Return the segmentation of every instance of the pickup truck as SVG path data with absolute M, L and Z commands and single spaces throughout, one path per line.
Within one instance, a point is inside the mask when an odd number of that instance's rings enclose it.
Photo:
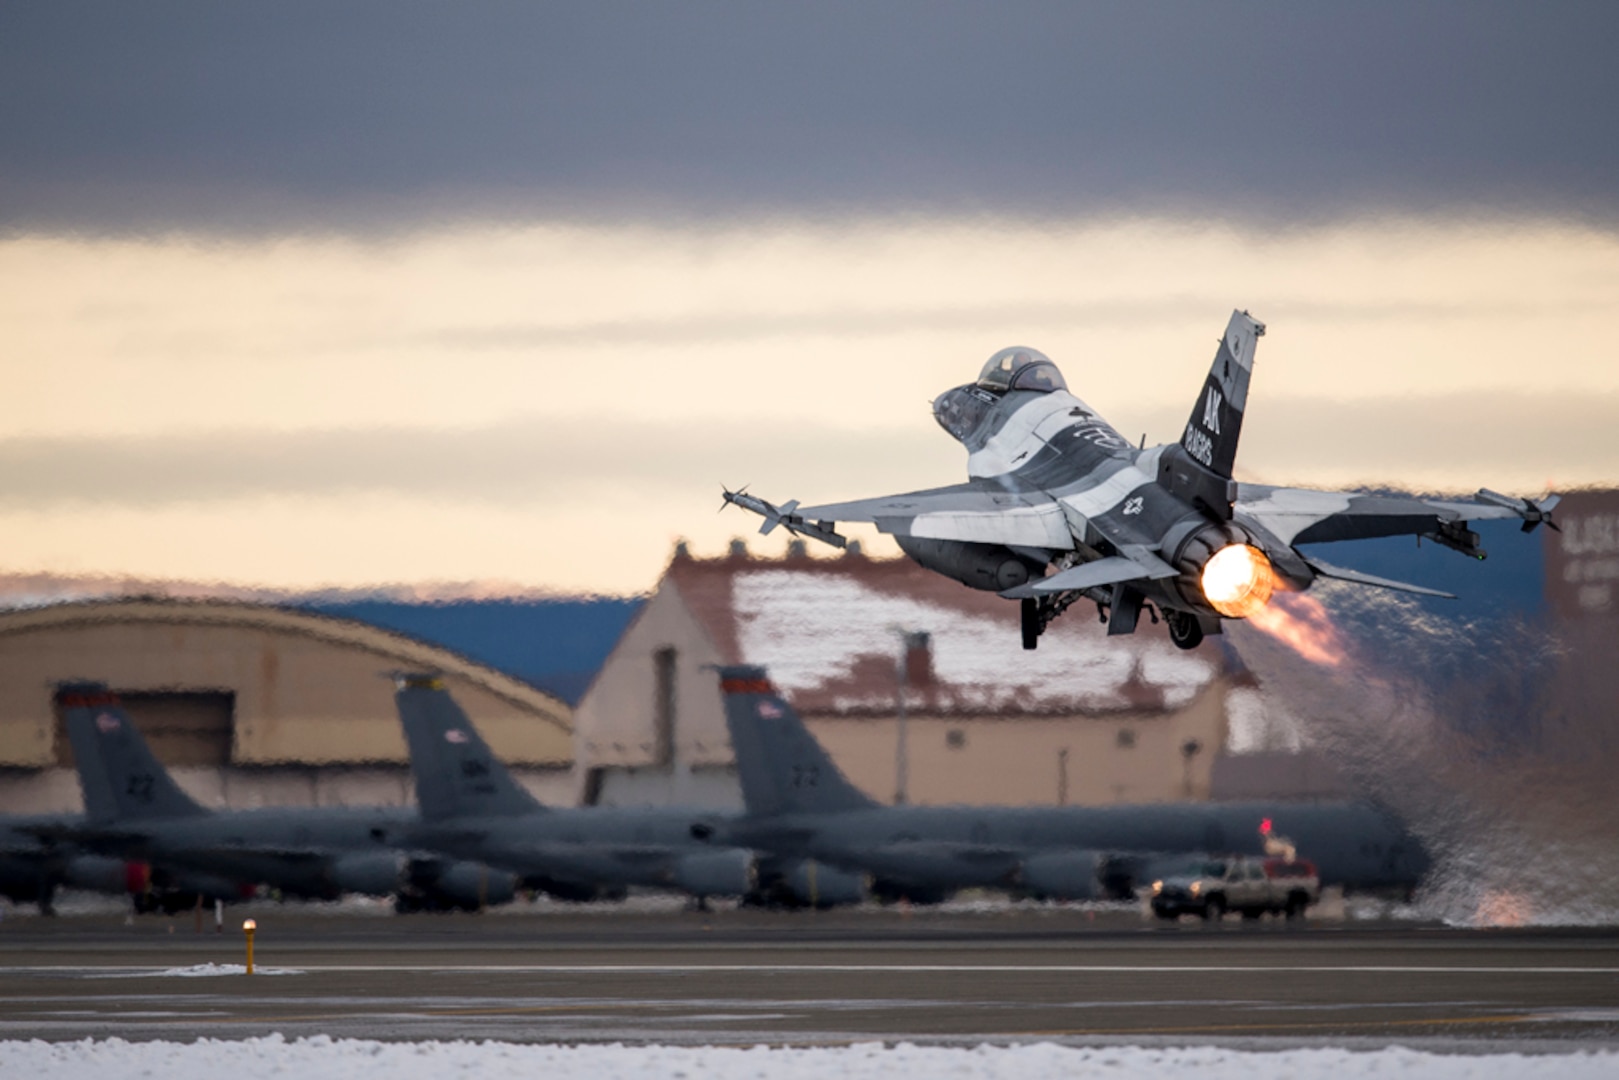
M 1314 865 L 1306 860 L 1275 858 L 1257 859 L 1237 856 L 1203 860 L 1153 883 L 1150 903 L 1155 916 L 1169 920 L 1190 912 L 1210 921 L 1218 921 L 1229 911 L 1239 911 L 1245 919 L 1256 919 L 1267 912 L 1281 913 L 1290 919 L 1301 917 L 1308 906 L 1319 900 L 1320 882 Z

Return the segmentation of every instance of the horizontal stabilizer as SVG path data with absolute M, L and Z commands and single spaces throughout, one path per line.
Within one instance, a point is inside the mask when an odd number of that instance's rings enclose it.
M 1004 597 L 1017 599 L 1090 588 L 1143 579 L 1158 579 L 1176 576 L 1178 570 L 1154 556 L 1138 559 L 1114 556 L 1084 563 L 1000 593 Z
M 1398 591 L 1449 599 L 1456 599 L 1455 594 L 1384 578 L 1336 566 L 1307 556 L 1304 560 L 1318 575 L 1347 582 Z

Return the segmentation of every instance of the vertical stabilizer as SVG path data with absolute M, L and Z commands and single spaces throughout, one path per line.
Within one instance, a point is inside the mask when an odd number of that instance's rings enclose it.
M 848 781 L 806 727 L 794 708 L 773 689 L 762 667 L 736 666 L 719 668 L 728 727 L 737 762 L 746 809 L 750 815 L 836 812 L 874 807 L 878 803 Z
M 512 778 L 505 766 L 498 761 L 438 676 L 427 674 L 396 675 L 396 702 L 408 745 L 420 812 L 425 821 L 467 816 L 514 816 L 539 812 L 545 808 Z
M 1234 311 L 1219 345 L 1204 387 L 1187 423 L 1180 445 L 1194 460 L 1221 478 L 1231 478 L 1246 405 L 1257 340 L 1265 331 L 1264 325 L 1242 311 Z
M 62 709 L 75 758 L 89 822 L 100 825 L 132 820 L 195 817 L 209 813 L 181 789 L 151 751 L 118 698 L 105 684 L 84 682 L 59 685 L 56 703 Z

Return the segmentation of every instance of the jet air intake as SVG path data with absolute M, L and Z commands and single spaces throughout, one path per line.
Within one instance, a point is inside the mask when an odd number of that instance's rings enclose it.
M 1199 529 L 1183 544 L 1174 562 L 1181 572 L 1174 582 L 1182 597 L 1194 606 L 1211 610 L 1228 618 L 1247 618 L 1264 607 L 1272 595 L 1276 577 L 1269 558 L 1242 527 L 1230 522 L 1224 522 Z
M 903 552 L 920 565 L 976 589 L 999 592 L 1022 585 L 1038 574 L 1041 569 L 1004 546 L 990 544 L 916 537 L 901 535 L 894 537 Z

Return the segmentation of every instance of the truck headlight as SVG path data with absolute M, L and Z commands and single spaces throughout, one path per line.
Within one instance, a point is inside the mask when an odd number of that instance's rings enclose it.
M 1201 889 L 1201 882 L 1193 882 L 1190 887 L 1189 892 L 1193 897 L 1200 895 Z

